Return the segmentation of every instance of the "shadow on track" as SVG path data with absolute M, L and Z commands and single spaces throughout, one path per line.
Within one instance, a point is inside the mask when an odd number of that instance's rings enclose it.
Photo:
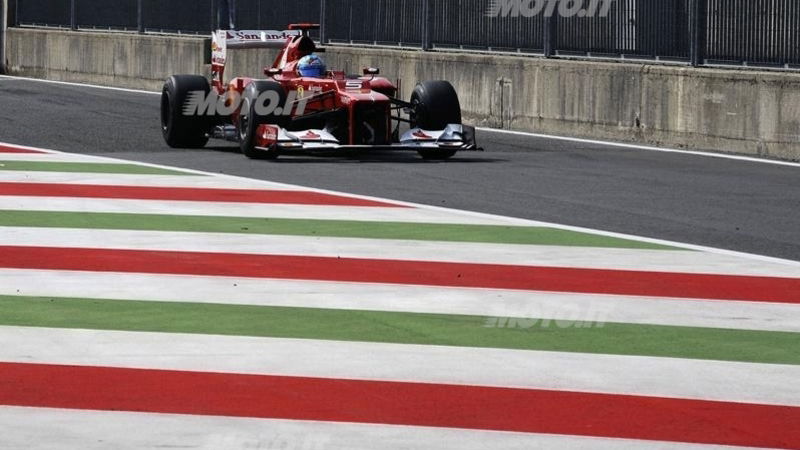
M 298 153 L 282 155 L 276 160 L 268 161 L 253 161 L 274 164 L 280 163 L 285 164 L 330 164 L 353 163 L 392 163 L 415 164 L 454 164 L 477 163 L 491 163 L 508 162 L 504 159 L 473 157 L 480 152 L 466 152 L 458 154 L 450 159 L 442 161 L 432 160 L 424 160 L 414 152 L 408 151 L 333 151 L 322 153 Z M 203 150 L 225 153 L 240 154 L 239 148 L 232 146 L 206 146 Z

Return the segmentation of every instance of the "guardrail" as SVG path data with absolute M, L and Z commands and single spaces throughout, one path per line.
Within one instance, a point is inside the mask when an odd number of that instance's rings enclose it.
M 529 53 L 550 57 L 596 57 L 626 59 L 632 58 L 689 63 L 695 66 L 721 64 L 747 66 L 755 65 L 791 69 L 800 68 L 800 3 L 796 0 L 297 0 L 290 2 L 279 0 L 89 0 L 10 0 L 16 4 L 15 25 L 44 25 L 78 29 L 109 29 L 144 32 L 208 33 L 219 26 L 253 29 L 276 27 L 292 22 L 312 21 L 322 23 L 321 39 L 326 43 L 420 48 L 424 50 Z M 602 9 L 607 2 L 609 7 L 605 14 Z

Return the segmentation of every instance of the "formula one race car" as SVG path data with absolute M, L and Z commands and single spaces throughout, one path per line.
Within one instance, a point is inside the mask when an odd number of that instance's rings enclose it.
M 448 159 L 461 150 L 477 150 L 474 128 L 462 124 L 459 98 L 448 81 L 424 81 L 415 86 L 409 102 L 397 98 L 400 84 L 378 76 L 379 69 L 366 68 L 361 75 L 347 75 L 343 72 L 327 70 L 317 53 L 323 52 L 309 36 L 309 31 L 320 28 L 315 24 L 292 24 L 287 31 L 240 31 L 224 30 L 214 33 L 212 41 L 212 67 L 211 82 L 201 75 L 176 75 L 169 78 L 163 87 L 161 105 L 161 122 L 164 139 L 170 147 L 197 148 L 204 146 L 211 137 L 238 142 L 243 153 L 250 158 L 273 159 L 282 154 L 296 152 L 323 152 L 342 149 L 397 149 L 417 151 L 424 159 Z M 281 48 L 280 52 L 271 67 L 263 69 L 268 79 L 234 78 L 226 84 L 223 77 L 226 61 L 226 50 L 237 48 Z M 409 129 L 401 132 L 401 123 L 407 123 Z

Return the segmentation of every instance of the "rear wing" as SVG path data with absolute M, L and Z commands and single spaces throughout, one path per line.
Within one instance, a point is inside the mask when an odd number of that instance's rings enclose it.
M 227 49 L 264 48 L 274 48 L 278 49 L 283 48 L 289 39 L 301 35 L 302 31 L 298 30 L 287 30 L 283 31 L 267 30 L 218 30 L 212 34 L 212 63 L 225 65 Z
M 218 30 L 212 34 L 211 54 L 212 72 L 212 81 L 218 81 L 220 87 L 222 82 L 227 56 L 227 49 L 269 48 L 278 49 L 283 48 L 287 42 L 296 36 L 300 36 L 303 32 L 302 30 L 287 30 L 283 31 L 269 30 Z

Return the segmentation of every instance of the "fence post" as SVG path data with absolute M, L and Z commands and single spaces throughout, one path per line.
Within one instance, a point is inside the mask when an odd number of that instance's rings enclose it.
M 348 18 L 348 41 L 351 45 L 353 42 L 353 35 L 352 31 L 353 25 L 353 2 L 354 1 L 350 0 L 348 2 L 349 13 Z
M 320 27 L 320 44 L 324 45 L 326 40 L 326 23 L 325 25 L 326 17 L 326 0 L 320 0 L 320 17 L 319 21 Z
M 690 19 L 690 57 L 691 65 L 695 67 L 705 64 L 707 37 L 708 30 L 707 27 L 707 12 L 708 0 L 691 0 Z
M 7 74 L 6 65 L 6 32 L 8 23 L 8 0 L 0 0 L 0 74 Z
M 557 35 L 558 17 L 557 12 L 554 11 L 549 17 L 545 15 L 544 22 L 544 56 L 549 58 L 556 55 L 557 45 Z
M 138 33 L 143 34 L 144 34 L 145 30 L 143 14 L 143 0 L 138 0 L 137 3 L 137 25 Z
M 70 7 L 70 29 L 72 30 L 76 30 L 78 29 L 77 18 L 77 0 L 71 0 Z
M 217 19 L 216 21 L 217 27 L 214 28 L 221 29 L 233 29 L 233 18 L 230 5 L 228 0 L 218 0 L 217 3 L 216 13 Z
M 424 15 L 423 17 L 422 30 L 422 50 L 427 51 L 432 50 L 433 46 L 432 39 L 434 17 L 433 12 L 433 0 L 423 0 L 422 10 Z

